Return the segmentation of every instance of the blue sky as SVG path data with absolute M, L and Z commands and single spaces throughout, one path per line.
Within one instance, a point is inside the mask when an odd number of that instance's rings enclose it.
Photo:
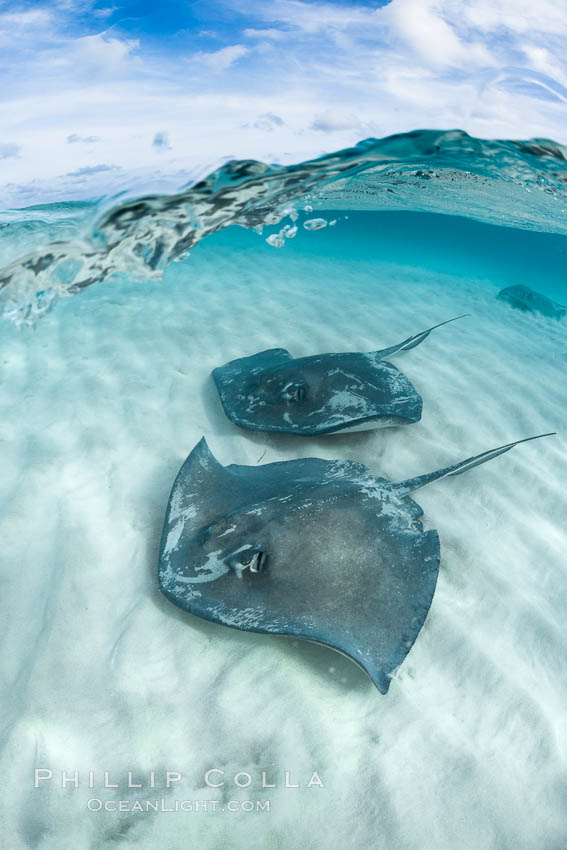
M 386 2 L 335 0 L 117 0 L 52 0 L 48 3 L 0 1 L 0 77 L 2 104 L 0 127 L 0 203 L 17 205 L 137 187 L 174 188 L 229 157 L 251 157 L 288 163 L 346 146 L 364 138 L 423 127 L 462 128 L 481 137 L 550 137 L 567 142 L 567 0 L 393 0 Z

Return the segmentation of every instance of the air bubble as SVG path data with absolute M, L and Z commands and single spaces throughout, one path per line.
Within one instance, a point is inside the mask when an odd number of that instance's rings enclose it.
M 323 228 L 327 226 L 327 221 L 322 218 L 316 218 L 312 219 L 306 220 L 303 224 L 304 229 L 310 231 Z
M 283 236 L 279 233 L 275 233 L 266 238 L 266 242 L 271 246 L 277 248 L 282 248 L 285 244 Z

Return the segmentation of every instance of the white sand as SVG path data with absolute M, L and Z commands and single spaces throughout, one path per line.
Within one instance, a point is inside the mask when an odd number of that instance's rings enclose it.
M 567 403 L 565 328 L 557 323 L 520 314 L 494 300 L 494 283 L 428 275 L 424 271 L 319 258 L 308 267 L 297 251 L 215 252 L 198 248 L 188 262 L 172 270 L 165 285 L 104 285 L 61 303 L 33 335 L 2 327 L 0 530 L 2 545 L 2 679 L 9 698 L 2 712 L 2 847 L 59 850 L 106 847 L 223 850 L 230 848 L 377 848 L 387 850 L 559 850 L 567 845 L 567 460 L 564 443 Z M 163 516 L 172 482 L 182 461 L 204 433 L 221 463 L 267 462 L 310 455 L 356 459 L 394 480 L 420 474 L 517 438 L 557 429 L 562 436 L 528 444 L 484 466 L 419 492 L 428 525 L 439 530 L 443 554 L 438 586 L 425 627 L 385 698 L 352 663 L 331 651 L 308 644 L 238 632 L 204 622 L 176 610 L 157 590 L 156 563 Z M 423 421 L 407 428 L 306 440 L 242 432 L 225 419 L 209 375 L 215 365 L 267 346 L 286 345 L 296 356 L 329 350 L 375 350 L 464 311 L 474 316 L 436 331 L 422 346 L 395 359 L 425 398 Z M 141 800 L 180 799 L 270 800 L 271 812 L 88 812 L 88 799 Z M 203 775 L 210 767 L 226 770 L 226 789 L 205 788 Z M 61 770 L 81 771 L 80 788 L 61 789 Z M 33 789 L 35 767 L 53 769 L 53 780 Z M 163 789 L 165 770 L 182 772 L 184 779 L 167 793 Z M 252 787 L 238 790 L 230 780 L 239 770 L 252 774 Z M 315 770 L 326 788 L 304 787 Z M 121 788 L 103 791 L 103 770 Z M 127 770 L 145 788 L 127 790 Z M 284 770 L 302 788 L 284 788 Z M 262 770 L 277 789 L 261 789 Z M 87 788 L 88 770 L 96 772 L 95 789 Z M 150 769 L 156 771 L 156 789 L 148 789 Z

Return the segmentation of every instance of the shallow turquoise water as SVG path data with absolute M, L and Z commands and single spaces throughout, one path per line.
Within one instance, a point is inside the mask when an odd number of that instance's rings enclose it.
M 232 228 L 204 241 L 192 255 L 194 260 L 213 257 L 217 248 L 259 252 L 259 256 L 268 257 L 279 270 L 290 255 L 316 261 L 317 256 L 336 258 L 348 263 L 380 261 L 427 269 L 445 274 L 481 278 L 501 288 L 518 284 L 527 285 L 559 301 L 567 299 L 567 236 L 522 230 L 485 224 L 461 217 L 410 212 L 372 212 L 323 210 L 316 213 L 329 220 L 338 219 L 336 226 L 311 233 L 301 233 L 280 252 L 263 243 L 256 234 L 247 232 L 241 228 Z

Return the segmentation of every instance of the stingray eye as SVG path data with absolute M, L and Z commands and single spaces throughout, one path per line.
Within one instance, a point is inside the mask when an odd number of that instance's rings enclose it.
M 305 384 L 298 382 L 290 382 L 285 385 L 281 391 L 281 397 L 287 401 L 300 402 L 305 398 Z
M 250 548 L 238 553 L 232 557 L 229 563 L 232 568 L 238 575 L 242 574 L 244 570 L 249 569 L 251 573 L 258 573 L 263 571 L 266 565 L 267 560 L 267 556 L 266 552 L 258 548 Z
M 266 553 L 261 550 L 256 550 L 252 556 L 250 561 L 249 568 L 252 573 L 259 573 L 263 571 L 265 567 L 267 558 Z

